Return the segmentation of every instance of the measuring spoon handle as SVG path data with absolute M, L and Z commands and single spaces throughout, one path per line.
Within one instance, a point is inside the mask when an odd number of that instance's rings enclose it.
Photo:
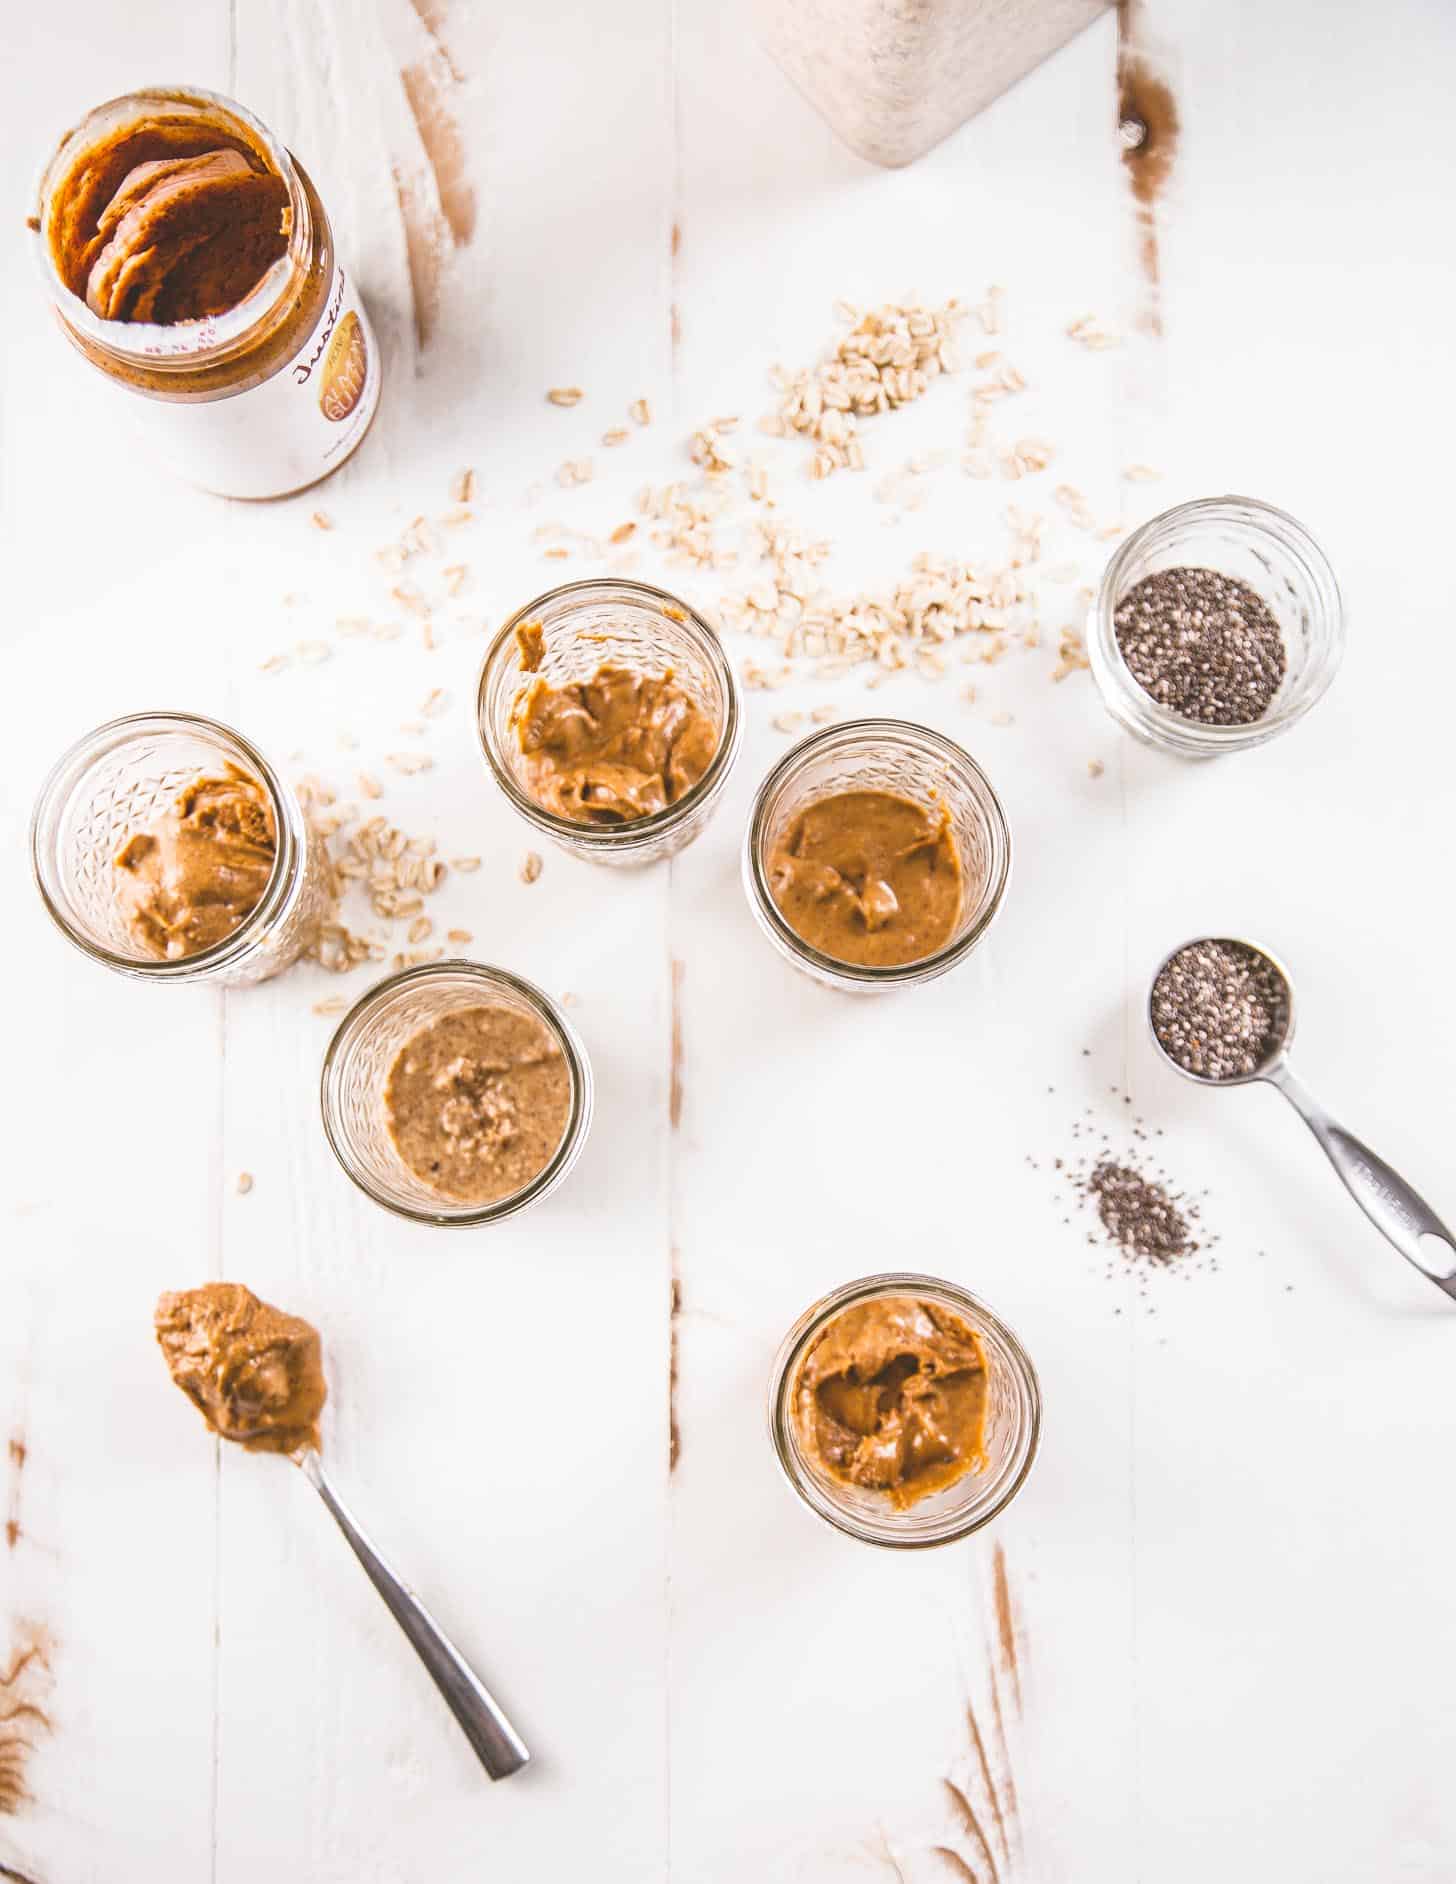
M 492 1780 L 505 1778 L 527 1764 L 531 1755 L 510 1721 L 418 1598 L 382 1560 L 326 1478 L 318 1453 L 310 1448 L 293 1456 L 308 1480 L 319 1493 L 381 1597 L 411 1643 Z
M 1345 1186 L 1367 1216 L 1409 1262 L 1456 1301 L 1456 1239 L 1417 1192 L 1385 1162 L 1339 1124 L 1319 1104 L 1281 1061 L 1265 1075 L 1304 1118 Z

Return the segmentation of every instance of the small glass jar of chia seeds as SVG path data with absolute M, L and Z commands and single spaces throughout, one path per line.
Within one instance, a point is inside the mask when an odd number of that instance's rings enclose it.
M 486 763 L 496 783 L 519 815 L 561 849 L 594 862 L 622 866 L 653 863 L 680 851 L 702 832 L 716 807 L 740 748 L 741 718 L 736 681 L 716 631 L 692 608 L 664 590 L 626 580 L 587 580 L 561 586 L 519 609 L 497 634 L 482 665 L 477 698 L 477 727 Z M 654 743 L 634 744 L 629 732 L 614 750 L 581 750 L 578 735 L 604 676 L 616 676 L 615 710 L 629 713 L 625 689 L 636 676 L 659 692 L 651 709 L 664 724 L 681 716 L 686 702 L 703 718 L 698 721 L 700 769 L 663 779 L 661 792 L 644 791 L 642 812 L 612 796 L 605 780 L 642 769 L 636 783 L 651 785 L 648 773 L 666 751 L 668 773 L 676 768 L 670 730 Z M 540 715 L 528 726 L 523 710 L 533 696 L 558 702 L 561 766 L 580 780 L 567 815 L 564 798 L 548 803 L 532 783 L 531 761 L 551 748 Z
M 320 1082 L 324 1133 L 343 1170 L 368 1197 L 397 1216 L 435 1226 L 473 1226 L 499 1222 L 542 1200 L 566 1178 L 585 1145 L 593 1113 L 593 1077 L 585 1047 L 558 1005 L 533 984 L 502 969 L 462 960 L 448 960 L 408 969 L 383 980 L 365 993 L 339 1024 L 325 1056 Z M 392 1110 L 392 1083 L 402 1055 L 430 1029 L 483 1012 L 510 1023 L 536 1064 L 549 1057 L 557 1071 L 561 1102 L 541 1151 L 539 1167 L 515 1187 L 487 1200 L 443 1194 L 405 1154 L 411 1149 Z M 524 1138 L 536 1121 L 521 1117 L 519 1101 L 491 1097 L 490 1067 L 482 1083 L 483 1110 L 508 1112 L 513 1138 Z M 436 1084 L 445 1095 L 444 1106 L 469 1115 L 470 1093 L 451 1089 L 457 1062 L 445 1067 Z
M 1336 674 L 1345 643 L 1345 620 L 1339 588 L 1326 556 L 1304 527 L 1289 515 L 1257 499 L 1229 496 L 1185 503 L 1157 516 L 1131 534 L 1111 557 L 1090 611 L 1087 641 L 1091 668 L 1105 704 L 1117 723 L 1145 743 L 1187 759 L 1210 757 L 1262 744 L 1290 728 L 1323 696 Z
M 1001 908 L 1011 873 L 1011 835 L 1003 808 L 983 770 L 959 745 L 926 727 L 908 721 L 867 719 L 832 725 L 798 742 L 771 770 L 760 787 L 751 810 L 742 853 L 742 876 L 748 903 L 763 933 L 787 962 L 825 987 L 852 993 L 876 993 L 930 981 L 954 968 L 978 946 Z M 775 864 L 782 849 L 793 844 L 796 824 L 816 806 L 844 794 L 881 794 L 922 807 L 929 818 L 944 814 L 943 842 L 951 844 L 959 869 L 962 894 L 943 939 L 929 953 L 889 965 L 841 959 L 804 937 L 789 919 L 775 891 Z
M 867 1277 L 841 1286 L 806 1310 L 788 1331 L 775 1358 L 769 1382 L 768 1414 L 771 1445 L 788 1484 L 810 1510 L 840 1531 L 861 1541 L 894 1549 L 924 1548 L 963 1539 L 993 1521 L 1017 1495 L 1029 1474 L 1039 1446 L 1042 1412 L 1041 1392 L 1034 1366 L 1016 1334 L 976 1296 L 948 1281 L 914 1273 L 891 1273 Z M 897 1505 L 885 1492 L 847 1481 L 815 1456 L 810 1426 L 804 1416 L 805 1366 L 820 1340 L 846 1311 L 907 1298 L 973 1329 L 984 1357 L 985 1391 L 979 1462 L 952 1482 L 907 1505 Z
M 118 973 L 151 982 L 239 986 L 263 981 L 291 965 L 309 943 L 330 905 L 333 872 L 324 844 L 311 827 L 296 796 L 262 754 L 238 732 L 202 716 L 160 712 L 121 717 L 86 735 L 57 762 L 38 795 L 30 832 L 33 872 L 45 906 L 61 932 L 83 953 Z M 248 857 L 252 879 L 238 877 L 236 850 L 219 851 L 219 881 L 205 884 L 189 910 L 175 883 L 160 884 L 158 905 L 177 918 L 174 953 L 162 953 L 156 923 L 139 920 L 136 891 L 147 889 L 146 873 L 119 875 L 129 847 L 150 845 L 150 834 L 201 780 L 213 787 L 213 802 L 199 805 L 189 833 L 201 839 L 191 855 L 204 872 L 218 791 L 236 790 L 243 819 L 256 821 L 263 845 Z M 246 910 L 227 933 L 226 896 Z

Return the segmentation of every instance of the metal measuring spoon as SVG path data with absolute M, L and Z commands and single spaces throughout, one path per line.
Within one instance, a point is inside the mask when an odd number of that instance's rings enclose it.
M 1242 938 L 1204 937 L 1182 944 L 1163 959 L 1150 984 L 1147 1012 L 1150 1034 L 1159 1053 L 1176 1072 L 1200 1086 L 1231 1086 L 1263 1081 L 1279 1090 L 1305 1120 L 1345 1186 L 1367 1216 L 1408 1261 L 1456 1301 L 1456 1239 L 1412 1187 L 1387 1164 L 1331 1118 L 1289 1069 L 1288 1054 L 1294 1030 L 1293 986 L 1286 967 L 1267 950 Z M 1153 995 L 1163 971 L 1184 951 L 1204 943 L 1223 943 L 1249 952 L 1267 965 L 1283 989 L 1282 1028 L 1266 1040 L 1263 1058 L 1253 1071 L 1214 1076 L 1189 1070 L 1176 1060 L 1159 1037 L 1154 1024 Z

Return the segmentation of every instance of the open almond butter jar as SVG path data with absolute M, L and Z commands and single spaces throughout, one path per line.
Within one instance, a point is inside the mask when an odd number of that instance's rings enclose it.
M 540 833 L 571 854 L 614 865 L 645 864 L 673 855 L 698 837 L 713 813 L 738 753 L 741 720 L 735 676 L 715 631 L 694 609 L 666 591 L 622 579 L 569 583 L 538 598 L 512 615 L 490 646 L 480 675 L 476 722 L 487 767 L 514 809 Z
M 379 352 L 354 284 L 338 261 L 328 215 L 304 168 L 257 118 L 229 99 L 197 88 L 154 88 L 116 98 L 90 112 L 66 135 L 43 173 L 31 223 L 44 282 L 65 335 L 115 392 L 117 406 L 149 459 L 184 481 L 233 498 L 270 498 L 307 488 L 343 465 L 361 441 L 377 408 L 381 378 Z

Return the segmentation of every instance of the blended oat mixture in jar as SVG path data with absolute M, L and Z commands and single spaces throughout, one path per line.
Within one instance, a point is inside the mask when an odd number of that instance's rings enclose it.
M 481 1004 L 451 1011 L 418 1030 L 398 1053 L 385 1084 L 385 1109 L 389 1133 L 403 1162 L 428 1188 L 453 1201 L 484 1204 L 500 1201 L 526 1188 L 551 1162 L 563 1140 L 572 1108 L 570 1071 L 558 1041 L 538 1018 L 507 1006 Z
M 718 748 L 719 730 L 713 716 L 676 681 L 670 668 L 655 675 L 608 662 L 585 681 L 551 685 L 540 675 L 527 686 L 512 709 L 512 723 L 522 756 L 521 779 L 526 792 L 546 811 L 575 823 L 622 826 L 653 815 L 680 801 L 707 772 Z M 539 626 L 527 623 L 518 632 L 523 667 L 533 671 L 540 661 Z
M 985 1350 L 980 1335 L 965 1319 L 943 1305 L 909 1296 L 882 1296 L 852 1305 L 833 1317 L 800 1360 L 792 1388 L 793 1417 L 800 1447 L 828 1476 L 848 1486 L 883 1494 L 896 1509 L 906 1509 L 983 1467 L 988 1380 Z
M 192 1400 L 213 1432 L 248 1449 L 288 1453 L 319 1447 L 319 1420 L 327 1396 L 318 1331 L 308 1322 L 265 1303 L 240 1284 L 212 1283 L 196 1289 L 161 1295 L 154 1314 L 155 1333 L 174 1383 Z
M 163 960 L 182 960 L 217 945 L 236 932 L 262 901 L 272 877 L 277 853 L 277 834 L 269 795 L 256 779 L 230 765 L 220 774 L 196 778 L 155 822 L 129 835 L 113 859 L 115 886 L 131 934 L 144 953 Z
M 825 797 L 799 811 L 772 849 L 767 871 L 772 898 L 787 923 L 804 942 L 832 959 L 863 966 L 901 966 L 933 956 L 952 936 L 962 908 L 964 872 L 948 813 L 881 790 L 857 790 Z

